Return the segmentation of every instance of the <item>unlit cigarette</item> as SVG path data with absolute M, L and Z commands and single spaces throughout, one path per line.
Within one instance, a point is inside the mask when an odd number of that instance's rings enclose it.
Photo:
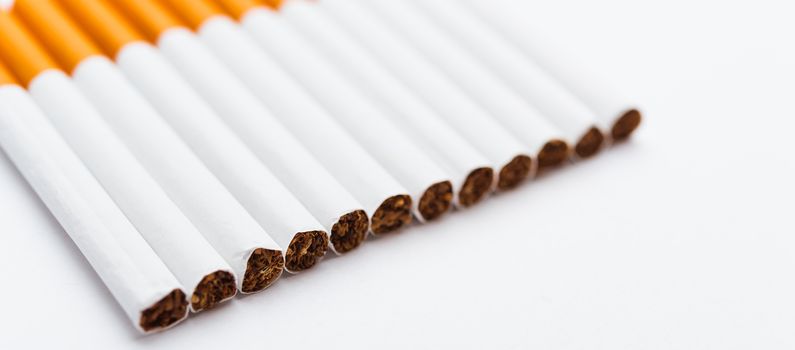
M 335 133 L 335 130 L 325 130 L 326 125 L 304 125 L 300 127 L 312 129 L 311 133 L 297 133 L 296 121 L 312 123 L 313 115 L 318 108 L 315 101 L 285 72 L 280 69 L 257 45 L 253 40 L 215 5 L 206 1 L 192 1 L 168 0 L 167 3 L 196 29 L 200 38 L 227 64 L 290 131 L 300 138 L 302 143 L 317 159 L 364 207 L 367 212 L 372 215 L 372 226 L 375 232 L 380 233 L 396 229 L 408 223 L 411 218 L 410 210 L 411 204 L 406 191 L 369 157 L 363 158 L 364 153 L 333 153 L 324 148 L 347 151 L 351 141 L 347 135 Z M 323 144 L 323 154 L 318 149 L 317 144 Z M 333 135 L 343 137 L 337 140 Z M 335 142 L 326 142 L 332 138 Z
M 9 13 L 1 13 L 0 18 L 0 55 L 7 62 L 21 82 L 25 84 L 33 97 L 61 134 L 152 248 L 181 283 L 190 296 L 191 310 L 200 311 L 235 296 L 235 276 L 232 270 L 150 176 L 139 162 L 122 143 L 91 104 L 68 77 L 57 66 L 29 33 Z M 25 8 L 26 1 L 17 1 L 15 9 Z M 64 60 L 75 59 L 73 55 L 64 55 L 59 58 Z M 63 28 L 52 28 L 57 31 Z
M 258 160 L 224 124 L 214 112 L 180 76 L 155 48 L 145 41 L 131 25 L 112 8 L 97 0 L 62 0 L 65 9 L 81 22 L 83 26 L 95 39 L 108 55 L 115 57 L 118 66 L 141 93 L 196 153 L 220 180 L 233 186 L 257 186 L 257 176 L 267 171 Z M 179 172 L 168 171 L 168 177 L 184 183 L 179 177 L 188 175 L 205 181 L 200 187 L 187 188 L 173 195 L 185 198 L 174 202 L 186 206 L 183 201 L 191 201 L 198 209 L 184 210 L 195 223 L 194 215 L 204 217 L 219 215 L 214 219 L 197 226 L 206 235 L 208 239 L 243 278 L 239 280 L 239 289 L 245 293 L 253 293 L 265 289 L 278 279 L 284 267 L 284 259 L 279 245 L 263 230 L 210 173 L 190 156 L 186 166 L 181 166 Z M 188 193 L 201 194 L 202 202 L 185 195 Z M 178 145 L 179 155 L 188 153 L 184 146 Z
M 135 326 L 142 332 L 152 332 L 166 329 L 186 318 L 188 309 L 188 301 L 181 285 L 127 219 L 85 166 L 60 137 L 25 90 L 15 83 L 6 69 L 0 63 L 0 145 L 78 246 Z
M 328 235 L 324 228 L 246 145 L 240 139 L 224 121 L 218 118 L 207 118 L 202 129 L 208 136 L 186 136 L 200 155 L 204 154 L 205 161 L 227 187 L 285 251 L 285 268 L 291 272 L 298 272 L 314 266 L 325 253 L 328 245 Z M 238 116 L 242 118 L 258 118 L 268 115 L 259 104 L 231 74 L 179 21 L 153 0 L 121 0 L 113 2 L 151 41 L 158 43 L 161 52 L 217 113 L 224 116 Z M 220 153 L 209 150 L 198 151 L 208 145 L 202 142 L 211 134 L 215 137 Z M 311 249 L 306 248 L 307 239 L 310 243 Z
M 281 254 L 277 246 L 179 138 L 150 104 L 129 82 L 107 57 L 101 55 L 100 51 L 53 2 L 42 0 L 35 6 L 17 5 L 16 10 L 47 47 L 58 55 L 72 55 L 77 64 L 73 66 L 61 61 L 63 68 L 72 71 L 72 77 L 78 87 L 93 104 L 115 132 L 185 215 L 235 271 L 238 276 L 257 276 L 261 271 L 247 272 L 249 258 L 260 259 L 262 254 L 254 254 L 259 249 L 270 251 L 272 256 Z M 239 278 L 237 282 L 238 289 L 243 290 L 244 280 Z M 107 43 L 109 50 L 119 43 Z M 283 267 L 276 265 L 277 277 Z M 73 45 L 63 46 L 59 42 L 68 42 Z M 79 51 L 73 47 L 83 47 Z
M 428 152 L 429 156 L 447 169 L 453 180 L 458 205 L 465 207 L 475 204 L 491 191 L 494 180 L 494 172 L 486 158 L 443 120 L 426 104 L 385 68 L 368 52 L 339 28 L 312 4 L 302 1 L 289 1 L 280 8 L 280 14 L 311 40 L 315 46 L 323 51 L 323 57 L 328 59 L 349 78 L 363 89 L 360 89 L 389 112 L 384 115 L 390 117 L 394 124 L 404 130 L 406 135 Z
M 588 107 L 546 72 L 474 15 L 466 10 L 458 1 L 442 0 L 425 1 L 421 0 L 411 0 L 412 5 L 428 15 L 474 57 L 480 60 L 492 73 L 496 74 L 548 118 L 550 122 L 562 131 L 566 141 L 574 146 L 575 154 L 581 158 L 588 158 L 599 152 L 604 140 L 604 135 L 597 127 L 595 117 Z
M 566 53 L 560 46 L 555 44 L 539 35 L 542 31 L 528 29 L 527 25 L 532 25 L 531 21 L 520 21 L 507 15 L 504 8 L 496 7 L 492 1 L 476 0 L 461 1 L 461 5 L 467 7 L 491 25 L 532 59 L 543 69 L 557 79 L 592 110 L 596 115 L 597 120 L 603 130 L 609 130 L 609 136 L 616 141 L 626 140 L 641 124 L 642 116 L 636 105 L 626 97 L 606 79 L 593 70 L 584 69 L 581 64 L 575 61 L 575 56 Z
M 389 28 L 380 24 L 377 20 L 350 1 L 340 0 L 324 0 L 317 3 L 318 7 L 332 16 L 337 24 L 346 29 L 349 35 L 353 36 L 408 86 L 424 99 L 443 118 L 482 152 L 494 164 L 499 165 L 498 186 L 502 190 L 515 187 L 530 175 L 533 169 L 533 160 L 528 154 L 526 147 L 484 110 L 434 67 L 412 47 Z
M 329 242 L 329 237 L 321 228 L 325 227 L 331 233 L 330 240 L 332 248 L 338 253 L 347 252 L 359 246 L 366 236 L 369 221 L 361 207 L 303 147 L 300 143 L 283 128 L 262 105 L 194 35 L 183 27 L 168 11 L 152 0 L 120 1 L 114 3 L 133 18 L 139 26 L 152 40 L 157 42 L 162 51 L 236 132 L 279 179 L 323 225 L 318 228 L 316 221 L 306 220 L 303 211 L 291 211 L 290 203 L 286 202 L 271 213 L 275 220 L 269 220 L 271 225 L 277 225 L 276 231 L 285 232 L 292 235 L 286 254 L 286 269 L 294 272 L 310 268 L 322 257 Z M 273 196 L 278 206 L 278 193 Z M 272 209 L 264 206 L 263 211 Z
M 569 147 L 562 132 L 551 124 L 544 115 L 492 74 L 467 52 L 454 42 L 435 24 L 416 11 L 406 2 L 387 0 L 354 1 L 369 9 L 371 13 L 390 25 L 411 44 L 465 91 L 505 126 L 537 156 L 539 170 L 560 165 L 569 158 Z
M 260 6 L 253 6 L 246 12 L 234 14 L 241 19 L 241 24 L 278 63 L 294 76 L 330 113 L 325 113 L 320 106 L 311 111 L 309 99 L 303 104 L 303 113 L 283 115 L 283 121 L 295 134 L 309 136 L 319 129 L 336 142 L 313 142 L 306 145 L 322 160 L 327 160 L 326 167 L 341 178 L 351 178 L 341 182 L 361 191 L 361 198 L 365 198 L 364 193 L 383 194 L 385 190 L 401 189 L 397 183 L 404 185 L 413 196 L 419 199 L 414 212 L 423 220 L 434 220 L 447 211 L 452 201 L 453 194 L 449 176 L 402 132 L 385 113 L 331 66 L 286 22 L 271 9 Z M 381 227 L 392 228 L 388 225 L 377 225 L 374 221 L 372 230 L 377 233 Z M 241 4 L 240 0 L 221 0 L 223 4 Z M 377 196 L 373 202 L 379 204 L 384 197 Z M 347 174 L 355 170 L 355 178 Z M 398 182 L 393 180 L 389 174 L 393 174 Z

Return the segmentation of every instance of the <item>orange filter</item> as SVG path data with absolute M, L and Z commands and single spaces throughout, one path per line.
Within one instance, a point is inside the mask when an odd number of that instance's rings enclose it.
M 4 11 L 0 11 L 0 60 L 4 61 L 9 69 L 15 74 L 16 80 L 26 86 L 37 76 L 42 72 L 46 70 L 58 68 L 57 64 L 50 58 L 48 54 L 35 39 L 22 25 L 16 18 L 9 13 Z
M 262 1 L 254 0 L 219 0 L 217 1 L 234 19 L 239 19 L 243 17 L 245 13 L 254 8 L 259 7 L 266 6 Z
M 87 57 L 101 55 L 100 49 L 95 45 L 63 11 L 57 4 L 50 0 L 17 0 L 12 10 L 41 41 L 64 70 L 70 72 Z
M 112 7 L 103 1 L 99 0 L 58 0 L 63 7 L 81 26 L 99 45 L 107 55 L 113 57 L 128 43 L 145 40 L 143 36 L 137 32 L 136 28 L 123 17 Z
M 198 29 L 205 21 L 214 16 L 227 14 L 222 9 L 213 2 L 205 0 L 158 0 L 163 4 L 169 8 L 175 13 L 182 18 L 185 22 L 189 24 L 192 29 Z
M 275 9 L 279 9 L 284 3 L 286 1 L 282 0 L 260 0 L 264 3 L 268 6 L 269 6 Z
M 156 42 L 161 33 L 169 29 L 176 27 L 186 27 L 188 26 L 156 0 L 101 0 L 105 3 L 113 5 L 130 20 L 136 25 L 140 32 L 144 33 L 147 39 L 152 42 Z
M 12 74 L 9 69 L 5 67 L 5 66 L 1 61 L 0 64 L 0 86 L 11 85 L 16 85 L 17 83 L 16 79 Z

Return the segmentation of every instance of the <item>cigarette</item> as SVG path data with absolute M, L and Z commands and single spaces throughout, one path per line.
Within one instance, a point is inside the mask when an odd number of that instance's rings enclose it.
M 64 228 L 93 267 L 136 328 L 143 333 L 160 331 L 173 326 L 186 318 L 188 313 L 188 302 L 184 290 L 174 276 L 152 250 L 81 161 L 58 134 L 26 91 L 18 85 L 7 69 L 0 63 L 0 144 L 9 157 Z
M 318 128 L 323 130 L 328 138 L 336 141 L 332 143 L 322 142 L 311 142 L 306 146 L 321 159 L 327 160 L 327 167 L 341 178 L 351 178 L 342 182 L 364 193 L 393 194 L 384 190 L 400 189 L 400 183 L 416 198 L 421 198 L 413 210 L 422 221 L 436 219 L 449 208 L 453 197 L 450 176 L 409 138 L 384 112 L 381 107 L 370 100 L 343 75 L 321 57 L 294 28 L 272 9 L 261 6 L 249 6 L 248 10 L 232 14 L 241 21 L 241 25 L 260 45 L 274 59 L 321 103 L 314 111 L 304 106 L 303 120 L 292 115 L 284 118 L 284 123 L 298 135 L 314 134 Z M 239 11 L 254 3 L 243 0 L 223 0 L 219 2 Z M 373 232 L 378 233 L 381 227 L 391 229 L 390 225 L 372 223 Z M 358 165 L 355 178 L 348 174 L 352 165 Z M 361 180 L 365 176 L 374 186 L 366 188 Z M 403 196 L 395 202 L 408 204 L 409 196 Z M 407 222 L 410 214 L 406 211 L 406 220 L 393 220 L 398 223 Z M 392 182 L 391 186 L 381 189 L 381 184 Z M 380 203 L 383 197 L 376 197 L 376 203 Z M 347 170 L 343 171 L 335 170 L 341 166 Z M 364 197 L 360 200 L 366 204 Z
M 249 198 L 250 188 L 259 188 L 261 192 L 267 192 L 267 188 L 261 188 L 260 176 L 266 179 L 273 177 L 262 164 L 220 119 L 211 108 L 172 67 L 169 62 L 111 7 L 97 0 L 61 0 L 65 10 L 78 20 L 110 57 L 115 57 L 119 68 L 147 99 L 220 181 L 236 194 Z M 211 231 L 207 238 L 215 247 L 222 244 L 216 232 L 224 232 L 223 226 L 227 220 L 238 220 L 243 224 L 224 233 L 227 250 L 217 248 L 243 278 L 239 287 L 243 293 L 254 293 L 264 290 L 279 278 L 285 265 L 280 247 L 289 245 L 289 238 L 282 239 L 280 246 L 243 208 L 249 209 L 239 203 L 214 179 L 207 182 L 212 193 L 218 193 L 218 198 L 205 198 L 215 204 L 204 203 L 194 215 L 208 216 L 219 211 L 215 206 L 230 206 L 237 209 L 208 223 L 204 231 Z M 193 193 L 208 191 L 206 186 L 202 189 L 194 188 Z M 209 172 L 198 170 L 207 178 Z
M 389 232 L 406 225 L 411 219 L 411 200 L 407 191 L 330 118 L 311 96 L 270 58 L 249 35 L 210 1 L 164 1 L 194 26 L 199 36 L 244 82 L 291 132 L 301 139 L 302 143 L 316 158 L 364 207 L 367 214 L 371 215 L 371 226 L 375 234 Z
M 481 64 L 452 40 L 434 23 L 403 1 L 378 0 L 353 1 L 372 11 L 371 15 L 376 16 L 391 26 L 440 70 L 444 73 L 507 128 L 533 152 L 537 155 L 539 170 L 559 166 L 569 158 L 569 146 L 562 132 L 549 122 L 542 113 L 492 74 Z
M 556 79 L 592 110 L 601 129 L 609 131 L 608 136 L 614 141 L 622 141 L 628 139 L 641 123 L 642 115 L 636 105 L 606 79 L 595 71 L 586 69 L 562 48 L 537 34 L 544 31 L 528 30 L 528 25 L 532 25 L 532 21 L 520 21 L 507 15 L 500 6 L 495 6 L 492 1 L 469 0 L 460 2 L 463 6 L 480 17 L 542 68 Z
M 358 203 L 304 148 L 285 128 L 276 121 L 272 114 L 224 64 L 191 32 L 183 26 L 182 22 L 155 0 L 119 1 L 112 2 L 132 20 L 147 37 L 158 45 L 161 51 L 223 119 L 226 123 L 282 183 L 261 178 L 263 190 L 269 187 L 268 193 L 252 190 L 259 187 L 240 187 L 241 202 L 252 207 L 251 211 L 274 236 L 282 247 L 287 247 L 285 267 L 289 272 L 297 272 L 314 266 L 325 253 L 329 240 L 334 251 L 340 254 L 357 248 L 366 237 L 369 220 Z
M 365 93 L 388 112 L 384 115 L 389 117 L 396 126 L 400 127 L 413 142 L 430 151 L 428 155 L 450 173 L 456 192 L 455 204 L 460 207 L 468 207 L 478 202 L 492 190 L 494 182 L 494 171 L 487 158 L 483 155 L 462 136 L 452 128 L 418 97 L 386 69 L 360 45 L 339 28 L 313 5 L 302 1 L 292 1 L 279 8 L 281 15 L 305 35 L 319 49 L 323 50 L 323 56 L 350 79 L 362 88 L 361 91 Z
M 444 0 L 436 1 L 422 1 L 412 0 L 411 5 L 426 14 L 471 55 L 479 60 L 486 67 L 547 117 L 551 123 L 562 131 L 566 141 L 574 146 L 574 152 L 580 158 L 588 158 L 598 153 L 604 143 L 604 135 L 597 127 L 595 117 L 589 108 L 546 72 L 492 29 L 458 3 Z
M 189 88 L 184 86 L 179 91 L 195 90 L 191 95 L 195 105 L 209 105 L 215 112 L 215 116 L 205 118 L 200 135 L 188 132 L 183 137 L 190 142 L 199 155 L 240 202 L 284 250 L 285 269 L 289 272 L 296 273 L 314 266 L 325 253 L 328 245 L 316 244 L 312 251 L 300 249 L 290 244 L 300 244 L 306 238 L 296 239 L 296 235 L 307 236 L 320 242 L 328 242 L 328 234 L 324 228 L 278 178 L 236 134 L 220 115 L 232 115 L 252 118 L 267 114 L 255 100 L 253 104 L 249 100 L 254 100 L 245 89 L 193 36 L 181 23 L 157 3 L 150 0 L 115 1 L 116 10 L 109 8 L 105 12 L 124 13 L 149 40 L 158 44 L 161 57 L 158 61 L 168 60 L 171 64 L 153 63 L 175 82 L 180 81 L 179 85 L 190 84 Z M 191 127 L 200 127 L 194 112 L 182 119 L 186 131 Z M 217 142 L 216 150 L 201 150 L 209 146 L 207 139 L 213 139 Z M 203 98 L 201 104 L 195 101 Z
M 479 105 L 433 66 L 402 38 L 350 1 L 334 0 L 325 0 L 317 3 L 318 9 L 330 15 L 338 25 L 343 28 L 393 73 L 397 77 L 420 97 L 454 128 L 488 158 L 490 162 L 499 168 L 497 187 L 503 191 L 517 186 L 532 174 L 534 162 L 526 147 Z
M 34 39 L 11 14 L 3 12 L 0 16 L 0 55 L 13 71 L 21 83 L 26 86 L 39 106 L 111 197 L 182 285 L 189 296 L 191 309 L 197 312 L 214 306 L 236 294 L 234 273 L 231 268 L 169 198 L 133 155 L 121 142 L 88 100 Z M 60 55 L 61 59 L 65 60 L 75 57 L 71 55 Z M 16 3 L 15 9 L 20 9 L 25 2 L 21 1 Z
M 70 71 L 76 84 L 164 190 L 171 199 L 242 279 L 237 279 L 238 289 L 245 293 L 253 293 L 271 284 L 281 273 L 283 267 L 280 261 L 274 259 L 275 264 L 262 271 L 247 271 L 250 265 L 248 259 L 260 259 L 264 256 L 282 256 L 277 245 L 180 139 L 152 106 L 130 83 L 119 70 L 61 10 L 54 1 L 39 0 L 34 4 L 30 1 L 19 1 L 15 10 L 50 50 L 60 55 L 71 55 L 76 65 L 62 60 L 62 67 Z M 145 75 L 153 73 L 140 68 L 141 57 L 147 59 L 146 51 L 126 49 L 141 47 L 122 46 L 119 37 L 129 38 L 134 35 L 117 26 L 105 31 L 101 47 L 120 56 L 129 52 L 144 53 L 133 57 L 126 66 L 133 75 Z M 185 102 L 178 99 L 186 97 L 178 91 L 162 97 L 175 96 L 175 101 L 163 101 L 182 107 Z M 205 110 L 193 108 L 188 113 L 196 112 L 200 121 Z M 150 87 L 159 83 L 169 84 L 167 79 L 153 83 L 142 80 Z M 262 276 L 271 277 L 267 280 L 250 281 Z M 110 35 L 114 32 L 121 32 L 121 36 Z M 169 117 L 182 117 L 172 112 Z M 82 3 L 84 9 L 91 3 Z M 61 45 L 63 41 L 72 45 Z

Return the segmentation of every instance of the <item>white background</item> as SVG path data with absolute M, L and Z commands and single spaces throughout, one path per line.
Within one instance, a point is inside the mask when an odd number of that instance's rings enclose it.
M 171 331 L 147 337 L 138 336 L 85 260 L 4 156 L 0 162 L 0 348 L 171 349 L 179 347 L 257 349 L 315 348 L 388 349 L 439 348 L 476 349 L 790 349 L 795 347 L 795 184 L 795 12 L 792 1 L 710 1 L 564 0 L 552 1 L 494 0 L 539 25 L 579 55 L 584 65 L 602 70 L 639 99 L 648 119 L 632 141 L 589 161 L 575 165 L 438 222 L 372 241 L 346 257 L 328 259 L 311 272 L 285 278 L 265 293 L 236 300 L 219 309 L 196 316 Z

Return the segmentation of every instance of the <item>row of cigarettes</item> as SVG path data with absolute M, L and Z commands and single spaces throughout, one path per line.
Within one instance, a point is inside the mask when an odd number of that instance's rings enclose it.
M 329 248 L 340 255 L 358 247 L 368 235 L 390 233 L 413 222 L 437 219 L 454 207 L 471 207 L 493 191 L 511 189 L 537 173 L 599 152 L 607 143 L 626 139 L 640 124 L 641 114 L 629 103 L 569 63 L 548 44 L 502 21 L 488 0 L 323 0 L 317 1 L 211 0 L 19 0 L 0 16 L 0 144 L 100 276 L 136 327 L 145 333 L 170 328 L 193 312 L 208 309 L 240 293 L 256 293 L 268 287 L 285 271 L 298 272 L 314 266 Z

